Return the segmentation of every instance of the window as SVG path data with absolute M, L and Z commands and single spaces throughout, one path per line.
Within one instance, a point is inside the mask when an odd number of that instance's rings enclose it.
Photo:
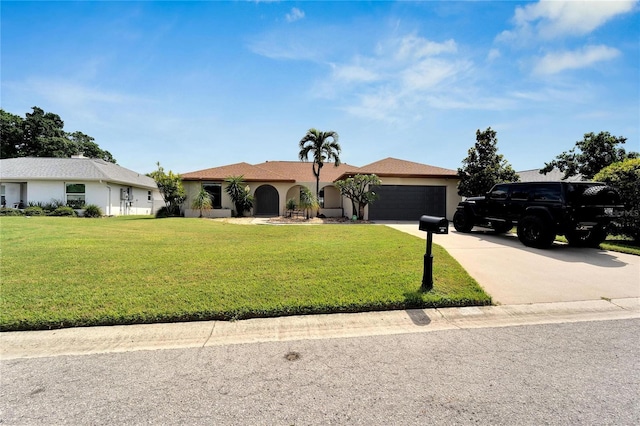
M 6 207 L 6 200 L 5 193 L 6 189 L 5 185 L 0 185 L 0 191 L 1 203 L 1 207 Z
M 148 201 L 152 201 L 152 191 L 148 191 Z
M 203 188 L 208 192 L 212 199 L 212 207 L 215 209 L 221 209 L 222 207 L 221 200 L 222 202 L 222 185 L 218 183 L 203 183 Z
M 75 209 L 81 209 L 85 204 L 85 184 L 66 184 L 66 195 L 67 205 Z
M 511 199 L 514 200 L 528 200 L 529 198 L 529 193 L 530 187 L 527 185 L 514 185 L 512 189 L 511 195 Z
M 556 184 L 543 184 L 535 187 L 534 194 L 534 200 L 539 201 L 561 201 L 561 190 L 560 185 Z
M 507 197 L 507 187 L 504 185 L 496 185 L 490 193 L 489 196 L 490 199 L 496 199 L 500 200 L 508 198 Z

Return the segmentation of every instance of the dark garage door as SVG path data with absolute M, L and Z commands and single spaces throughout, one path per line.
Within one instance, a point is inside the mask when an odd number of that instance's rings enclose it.
M 395 220 L 418 221 L 422 215 L 442 216 L 446 215 L 446 186 L 415 186 L 393 185 L 383 185 L 375 188 L 374 191 L 380 196 L 376 201 L 369 206 L 369 220 Z

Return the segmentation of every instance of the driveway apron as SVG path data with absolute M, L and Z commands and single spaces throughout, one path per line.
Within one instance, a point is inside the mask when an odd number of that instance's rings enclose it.
M 640 257 L 598 249 L 578 248 L 555 242 L 550 249 L 543 250 L 526 247 L 520 242 L 515 234 L 497 235 L 491 231 L 475 230 L 468 234 L 456 232 L 452 226 L 446 235 L 434 235 L 433 243 L 444 247 L 493 298 L 494 303 L 505 304 L 521 304 L 627 298 L 640 298 Z M 426 233 L 418 230 L 418 224 L 396 223 L 383 223 L 393 228 L 426 239 Z

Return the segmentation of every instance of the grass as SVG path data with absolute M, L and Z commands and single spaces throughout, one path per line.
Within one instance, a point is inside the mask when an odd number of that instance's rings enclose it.
M 383 226 L 367 225 L 269 226 L 265 225 L 237 225 L 202 219 L 134 217 L 95 219 L 45 217 L 1 217 L 0 222 L 1 276 L 0 329 L 6 331 L 84 326 L 259 317 L 301 314 L 491 304 L 491 299 L 446 251 L 434 244 L 434 289 L 426 294 L 420 291 L 425 241 Z
M 606 241 L 600 244 L 600 249 L 606 250 L 628 254 L 640 256 L 640 247 L 637 242 L 635 242 L 632 240 L 624 237 L 614 236 L 609 236 Z M 563 236 L 557 236 L 555 240 L 562 242 L 567 243 L 567 239 Z

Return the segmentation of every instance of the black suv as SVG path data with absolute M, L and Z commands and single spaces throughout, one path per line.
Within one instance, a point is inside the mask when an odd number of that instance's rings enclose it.
M 460 232 L 470 232 L 474 226 L 490 227 L 499 233 L 507 232 L 517 223 L 517 234 L 521 242 L 527 246 L 542 248 L 549 248 L 557 235 L 565 235 L 570 245 L 596 247 L 606 239 L 608 226 L 613 218 L 622 213 L 624 209 L 616 190 L 602 183 L 594 182 L 528 182 L 526 183 L 504 183 L 495 185 L 485 196 L 468 198 L 459 203 L 453 221 L 455 229 Z

